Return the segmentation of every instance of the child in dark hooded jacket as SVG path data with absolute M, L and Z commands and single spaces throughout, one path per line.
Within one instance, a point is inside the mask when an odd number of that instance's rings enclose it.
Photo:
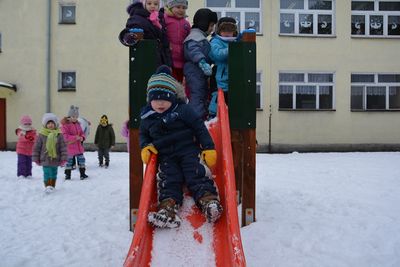
M 207 8 L 202 8 L 197 11 L 194 16 L 192 29 L 189 35 L 184 41 L 184 54 L 185 58 L 184 73 L 186 81 L 186 85 L 189 89 L 190 93 L 190 104 L 199 117 L 205 119 L 207 114 L 207 102 L 209 94 L 208 79 L 212 74 L 212 70 L 210 64 L 212 63 L 209 57 L 209 53 L 211 49 L 210 44 L 207 37 L 213 30 L 218 18 L 216 13 Z
M 182 205 L 183 197 L 183 185 L 186 184 L 196 203 L 205 215 L 209 222 L 215 222 L 221 215 L 222 211 L 217 190 L 213 181 L 210 170 L 216 163 L 216 153 L 212 139 L 203 121 L 182 98 L 183 87 L 171 75 L 171 71 L 166 67 L 162 66 L 148 81 L 147 95 L 148 103 L 142 110 L 140 129 L 140 145 L 142 149 L 141 155 L 143 162 L 147 164 L 152 153 L 157 154 L 159 166 L 157 176 L 159 206 L 157 212 L 150 212 L 147 219 L 152 225 L 162 228 L 180 227 L 181 221 L 178 215 L 178 208 Z
M 164 64 L 172 67 L 172 62 L 170 49 L 165 27 L 165 23 L 163 9 L 160 10 L 158 17 L 159 18 L 157 22 L 161 25 L 161 28 L 155 25 L 154 20 L 152 21 L 149 17 L 153 14 L 148 10 L 146 9 L 141 1 L 136 0 L 126 8 L 129 15 L 125 28 L 121 31 L 119 35 L 119 39 L 122 44 L 126 46 L 131 46 L 137 43 L 140 39 L 137 34 L 132 34 L 129 30 L 136 29 L 141 29 L 143 32 L 143 39 L 156 40 L 157 42 L 157 64 L 160 65 Z
M 109 167 L 110 158 L 109 154 L 110 150 L 114 147 L 115 143 L 115 134 L 113 129 L 112 124 L 109 124 L 108 118 L 106 115 L 102 115 L 100 119 L 100 122 L 96 130 L 94 143 L 97 145 L 98 149 L 98 154 L 99 166 L 103 168 L 103 158 L 105 161 L 105 168 Z

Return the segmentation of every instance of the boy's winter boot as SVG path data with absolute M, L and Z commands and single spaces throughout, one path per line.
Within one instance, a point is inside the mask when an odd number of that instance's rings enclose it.
M 71 169 L 65 169 L 65 180 L 70 180 L 71 178 Z
M 214 223 L 216 221 L 221 217 L 223 209 L 221 205 L 217 196 L 211 193 L 207 192 L 198 200 L 198 205 L 203 213 L 206 217 L 208 222 Z
M 176 228 L 180 226 L 181 224 L 181 219 L 177 214 L 178 210 L 178 206 L 175 201 L 171 198 L 167 198 L 167 199 L 162 200 L 158 207 L 158 211 L 156 212 L 149 212 L 148 217 L 148 222 L 152 225 L 159 228 Z
M 82 180 L 88 178 L 88 175 L 85 174 L 85 170 L 87 169 L 83 168 L 79 168 L 80 174 L 80 179 Z
M 109 161 L 106 161 L 105 164 L 105 168 L 108 168 L 109 166 Z
M 99 160 L 99 167 L 103 167 L 103 161 L 101 160 Z

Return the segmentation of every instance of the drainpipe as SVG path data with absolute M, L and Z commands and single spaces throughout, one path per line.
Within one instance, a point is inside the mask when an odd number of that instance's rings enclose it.
M 268 131 L 269 133 L 268 148 L 268 152 L 271 153 L 272 153 L 272 143 L 271 139 L 272 140 L 271 136 L 272 130 L 272 108 L 270 104 L 269 109 L 269 127 Z
M 52 10 L 51 0 L 48 0 L 47 9 L 48 7 L 48 15 L 47 36 L 47 47 L 46 66 L 47 70 L 46 77 L 46 112 L 51 112 L 51 90 L 50 86 L 51 80 L 51 13 L 52 15 L 51 8 Z

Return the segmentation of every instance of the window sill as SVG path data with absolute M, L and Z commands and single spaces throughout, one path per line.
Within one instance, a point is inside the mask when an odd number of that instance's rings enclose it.
M 256 111 L 263 111 L 263 108 L 256 108 Z
M 61 22 L 63 21 L 59 22 L 59 25 L 74 25 L 77 23 L 75 22 Z
M 400 112 L 400 109 L 388 109 L 390 110 L 382 109 L 373 109 L 365 110 L 355 109 L 351 109 L 351 112 Z
M 284 37 L 298 37 L 315 38 L 335 38 L 338 36 L 334 35 L 313 35 L 309 34 L 311 35 L 301 34 L 285 34 L 279 33 L 279 36 Z
M 384 36 L 368 35 L 351 35 L 351 38 L 358 39 L 400 39 L 400 36 Z
M 76 88 L 59 88 L 58 91 L 61 92 L 76 92 Z
M 334 112 L 337 110 L 335 109 L 291 109 L 279 108 L 278 111 L 283 111 L 300 112 L 304 111 L 308 112 L 312 111 L 317 112 Z

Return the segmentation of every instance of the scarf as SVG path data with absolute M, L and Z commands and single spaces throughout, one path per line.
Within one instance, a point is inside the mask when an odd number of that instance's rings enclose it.
M 48 154 L 50 158 L 54 159 L 57 158 L 57 154 L 56 145 L 58 136 L 61 132 L 59 129 L 51 130 L 47 128 L 42 128 L 40 132 L 40 134 L 41 134 L 47 137 L 46 145 L 46 149 Z

